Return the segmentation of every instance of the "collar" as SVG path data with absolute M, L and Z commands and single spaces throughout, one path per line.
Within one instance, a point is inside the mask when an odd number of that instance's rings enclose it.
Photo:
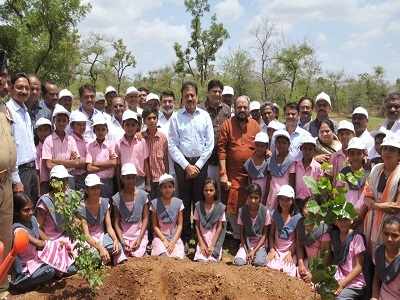
M 20 105 L 17 101 L 12 98 L 11 97 L 10 103 L 15 111 L 23 110 L 23 112 L 26 112 L 27 110 L 27 108 L 25 104 Z
M 40 100 L 38 107 L 42 109 L 46 109 L 47 110 L 52 111 L 52 109 L 48 107 L 43 98 L 42 100 Z
M 83 136 L 80 136 L 78 135 L 74 132 L 72 132 L 73 137 L 76 139 L 83 141 L 85 141 Z
M 197 104 L 196 107 L 195 111 L 191 114 L 188 112 L 187 111 L 185 107 L 183 108 L 182 109 L 181 114 L 191 115 L 200 114 L 200 110 Z
M 55 131 L 53 131 L 52 134 L 52 138 L 55 139 L 61 140 L 59 136 L 57 135 Z M 66 140 L 68 136 L 67 132 L 66 134 L 65 132 L 64 140 Z
M 96 138 L 94 141 L 93 141 L 95 145 L 99 146 L 100 147 L 104 147 L 102 146 L 108 147 L 109 145 L 107 138 L 105 138 L 103 142 L 100 144 L 97 140 Z
M 164 113 L 161 111 L 160 111 L 158 115 L 158 118 L 159 120 L 162 119 L 166 121 L 167 121 L 171 120 L 172 116 L 176 113 L 174 111 L 168 119 L 166 118 Z
M 95 115 L 98 113 L 102 113 L 100 111 L 95 108 L 94 109 L 92 114 L 90 117 L 89 115 L 83 108 L 81 104 L 79 107 L 79 111 L 80 111 L 85 114 L 88 118 L 89 119 L 90 119 Z
M 130 145 L 132 144 L 127 140 L 127 139 L 125 135 L 125 133 L 121 140 L 121 144 L 122 143 L 129 146 Z M 132 142 L 132 143 L 136 143 L 137 142 L 137 138 L 135 137 L 133 137 Z
M 148 138 L 146 137 L 151 137 L 148 131 L 148 129 L 147 129 L 142 133 L 143 135 L 143 137 Z M 159 137 L 157 138 L 161 137 L 161 134 L 159 130 L 158 129 L 160 127 L 157 127 L 157 131 L 156 132 L 154 136 L 155 137 Z

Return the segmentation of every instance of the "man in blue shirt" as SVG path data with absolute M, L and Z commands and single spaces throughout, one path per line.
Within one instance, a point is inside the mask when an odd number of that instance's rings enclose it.
M 44 99 L 39 102 L 39 110 L 37 114 L 35 119 L 37 120 L 42 117 L 47 119 L 52 120 L 52 114 L 55 106 L 58 102 L 58 98 L 59 90 L 57 85 L 52 81 L 46 81 L 42 86 L 42 92 L 43 98 Z
M 194 208 L 194 204 L 202 198 L 202 191 L 205 179 L 207 178 L 208 161 L 214 149 L 214 132 L 212 122 L 208 113 L 198 107 L 197 86 L 195 82 L 184 82 L 181 89 L 182 97 L 182 103 L 184 107 L 171 116 L 169 131 L 169 152 L 173 160 L 178 184 L 178 188 L 179 198 L 183 199 L 184 209 L 184 218 L 182 235 L 182 239 L 185 243 L 186 249 L 189 241 L 192 236 L 191 219 L 191 215 Z

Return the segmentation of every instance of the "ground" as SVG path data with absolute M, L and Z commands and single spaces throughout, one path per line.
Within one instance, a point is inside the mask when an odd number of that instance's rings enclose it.
M 37 291 L 18 296 L 13 296 L 9 299 L 24 299 L 28 300 L 47 299 L 175 299 L 282 299 L 288 300 L 295 299 L 319 299 L 304 282 L 298 279 L 289 277 L 282 273 L 264 268 L 256 268 L 251 266 L 241 267 L 236 267 L 223 262 L 215 264 L 198 263 L 187 260 L 180 261 L 175 259 L 152 257 L 136 259 L 131 259 L 125 264 L 106 270 L 107 274 L 103 285 L 92 297 L 86 283 L 76 275 L 70 278 L 61 280 L 50 286 L 43 287 Z

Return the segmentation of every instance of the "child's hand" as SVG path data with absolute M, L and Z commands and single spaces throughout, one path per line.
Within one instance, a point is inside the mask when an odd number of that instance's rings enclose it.
M 114 240 L 116 241 L 113 241 L 113 252 L 112 252 L 114 255 L 119 253 L 121 250 L 120 245 L 118 240 Z
M 78 159 L 78 153 L 74 151 L 72 151 L 71 154 L 70 158 L 71 160 L 75 160 Z
M 255 254 L 255 250 L 253 249 L 251 249 L 247 254 L 247 262 L 250 264 L 253 262 Z
M 146 192 L 150 193 L 151 191 L 151 186 L 148 184 L 146 184 L 144 188 Z
M 311 274 L 304 265 L 299 266 L 299 268 L 298 266 L 299 273 L 301 277 L 305 282 L 310 283 L 311 281 Z
M 209 257 L 209 251 L 206 245 L 202 243 L 200 245 L 200 250 L 203 256 L 208 257 Z
M 287 254 L 283 259 L 284 263 L 288 264 L 292 264 L 293 262 L 292 254 L 289 252 Z
M 344 287 L 341 281 L 338 282 L 339 285 L 334 294 L 337 296 L 341 293 L 344 288 Z
M 209 257 L 210 256 L 213 254 L 214 250 L 214 246 L 212 245 L 211 244 L 208 248 Z
M 168 239 L 165 239 L 163 242 L 164 245 L 167 250 L 168 250 L 168 249 L 170 242 Z
M 139 248 L 141 241 L 138 239 L 136 239 L 132 245 L 131 247 L 131 251 L 135 251 Z
M 123 247 L 125 252 L 129 252 L 128 253 L 132 251 L 132 247 L 130 246 L 128 245 L 130 244 L 124 244 Z
M 270 261 L 274 259 L 276 255 L 276 250 L 273 248 L 272 247 L 267 256 L 267 260 Z
M 174 241 L 170 241 L 168 246 L 167 249 L 168 253 L 170 254 L 174 251 L 175 247 L 175 243 Z
M 108 264 L 110 261 L 110 256 L 107 250 L 103 247 L 99 250 L 99 251 L 101 259 L 104 264 Z

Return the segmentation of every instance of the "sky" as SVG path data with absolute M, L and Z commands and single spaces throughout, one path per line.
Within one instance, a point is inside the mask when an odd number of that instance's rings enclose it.
M 222 58 L 240 47 L 252 54 L 255 53 L 254 29 L 259 25 L 261 21 L 267 19 L 274 24 L 279 37 L 284 37 L 284 44 L 299 43 L 306 41 L 312 45 L 316 51 L 317 59 L 321 64 L 323 71 L 327 72 L 343 70 L 346 74 L 353 76 L 361 73 L 373 71 L 373 66 L 380 65 L 384 67 L 387 80 L 393 81 L 400 77 L 400 0 L 210 0 L 211 12 L 216 13 L 218 21 L 222 21 L 230 36 L 218 53 L 217 65 L 221 64 Z M 132 73 L 143 73 L 175 63 L 174 42 L 179 42 L 185 46 L 190 36 L 190 15 L 186 12 L 183 0 L 91 0 L 92 9 L 78 27 L 83 39 L 93 33 L 100 33 L 111 39 L 122 38 L 129 49 L 135 54 L 137 64 Z

